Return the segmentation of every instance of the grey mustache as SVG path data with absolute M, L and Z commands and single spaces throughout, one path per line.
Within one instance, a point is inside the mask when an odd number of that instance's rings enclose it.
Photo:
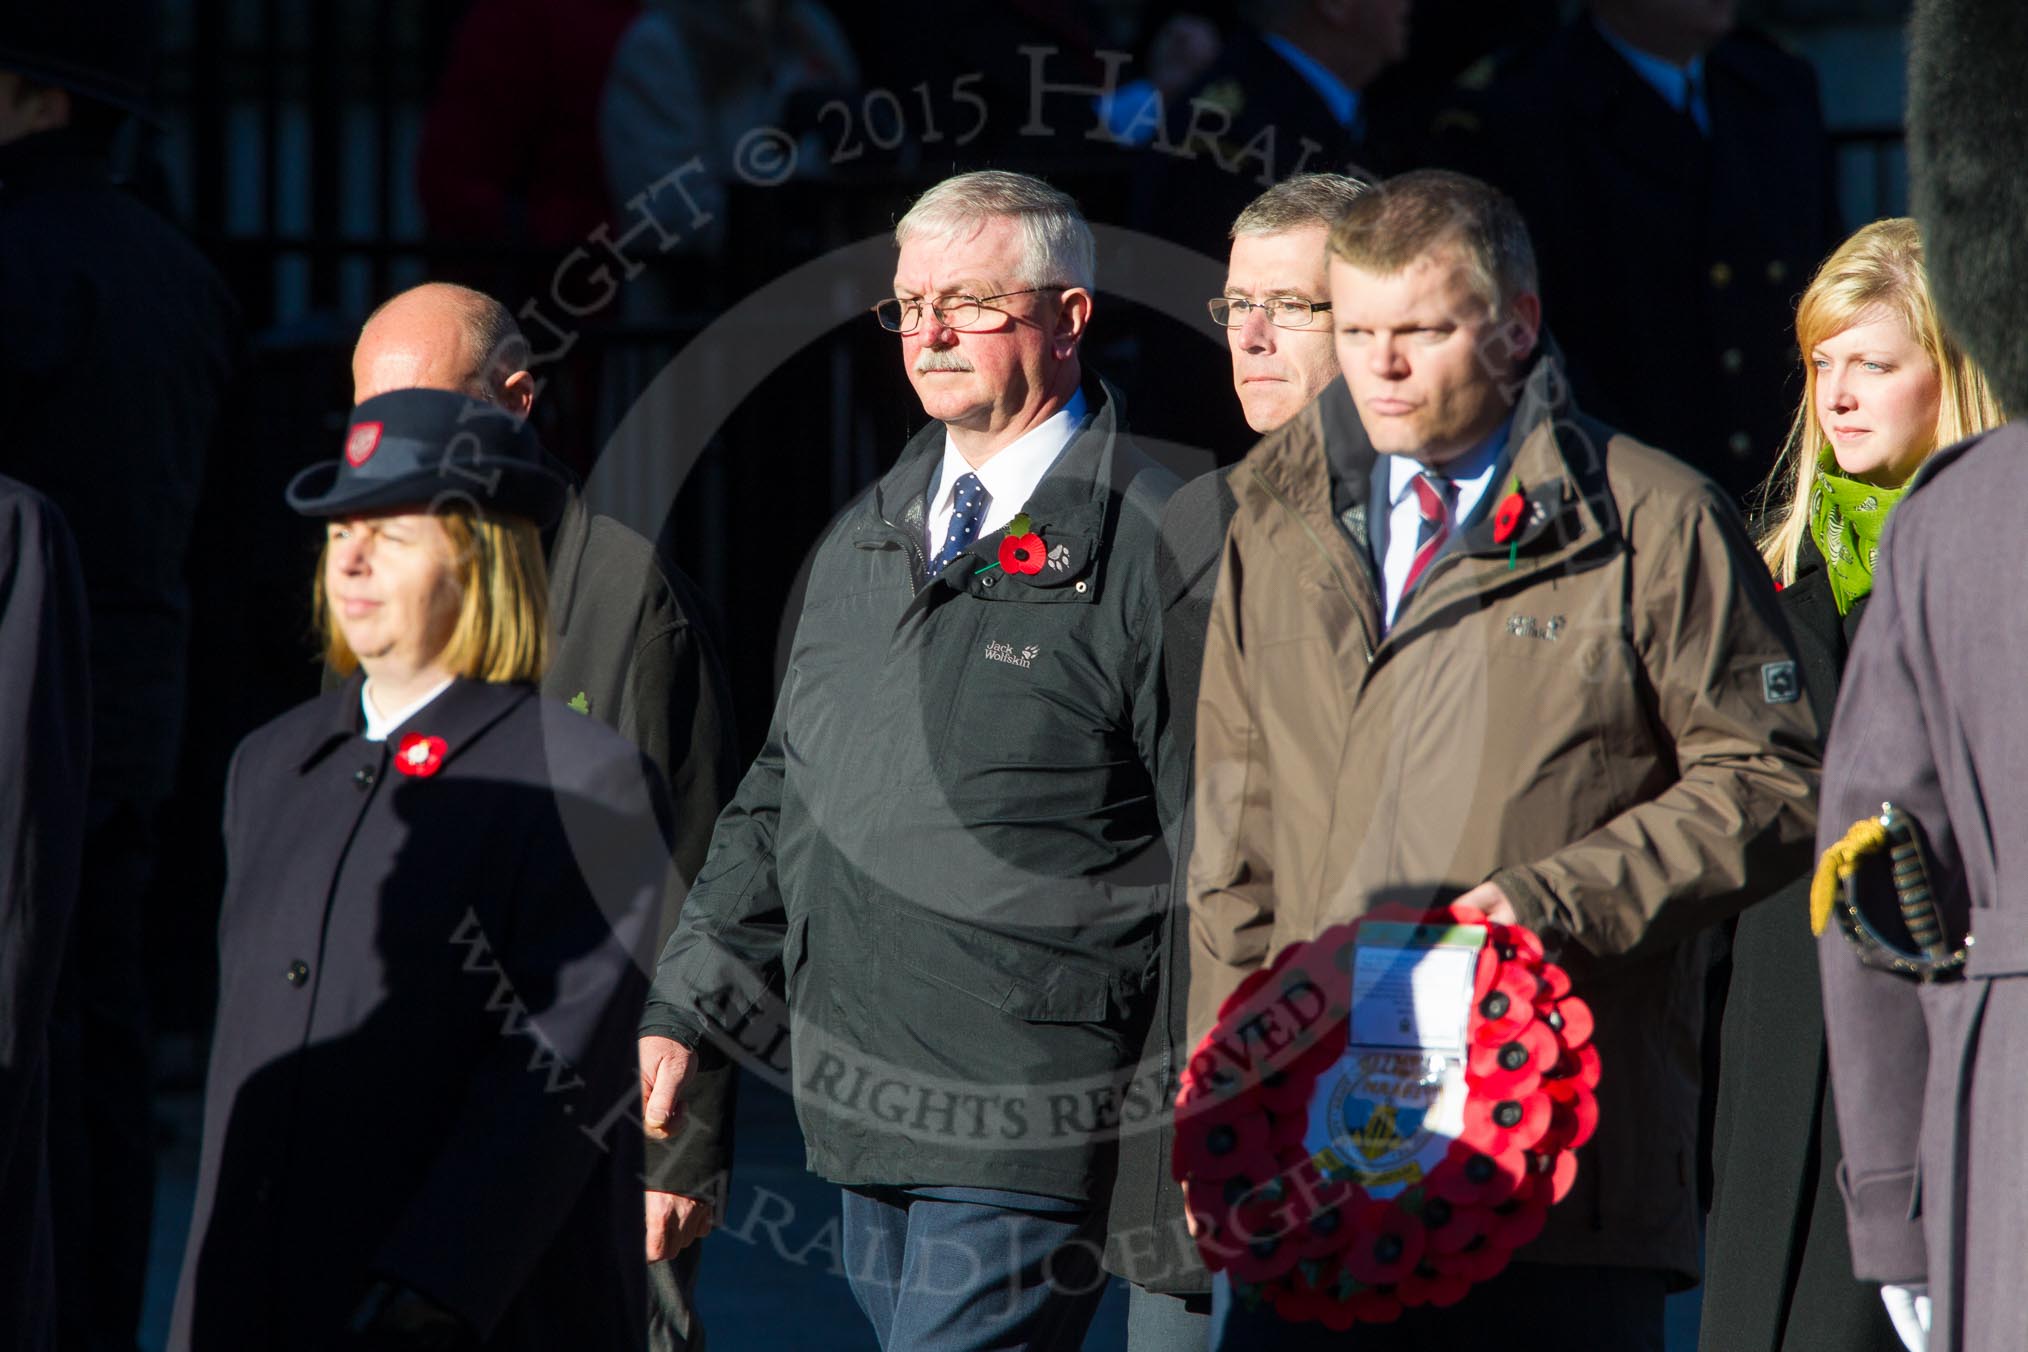
M 970 362 L 954 352 L 924 349 L 919 354 L 914 365 L 915 373 L 924 373 L 940 371 L 969 372 L 974 369 Z

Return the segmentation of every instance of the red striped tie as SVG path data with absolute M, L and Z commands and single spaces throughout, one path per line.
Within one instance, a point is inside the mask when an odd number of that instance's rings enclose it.
M 1425 471 L 1412 480 L 1421 521 L 1418 533 L 1418 546 L 1401 593 L 1404 598 L 1414 589 L 1419 579 L 1440 553 L 1450 533 L 1450 498 L 1455 486 L 1451 479 Z

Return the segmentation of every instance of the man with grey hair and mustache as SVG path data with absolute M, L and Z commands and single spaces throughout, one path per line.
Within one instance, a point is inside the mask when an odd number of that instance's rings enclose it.
M 840 1260 L 883 1349 L 1077 1347 L 1106 1280 L 1099 1264 L 1115 1138 L 1165 1105 L 1129 1105 L 1125 1090 L 1161 984 L 1157 936 L 1168 896 L 1167 812 L 1181 793 L 1162 690 L 1161 600 L 1154 566 L 1159 512 L 1177 483 L 1128 437 L 1118 392 L 1082 371 L 1078 355 L 1095 307 L 1092 233 L 1069 197 L 1025 174 L 964 173 L 929 190 L 899 222 L 893 295 L 874 306 L 931 421 L 890 472 L 846 510 L 817 549 L 778 708 L 764 748 L 717 826 L 704 869 L 662 958 L 640 1031 L 644 1116 L 651 1132 L 670 1126 L 676 1097 L 713 1038 L 785 1016 L 809 1166 L 844 1189 Z

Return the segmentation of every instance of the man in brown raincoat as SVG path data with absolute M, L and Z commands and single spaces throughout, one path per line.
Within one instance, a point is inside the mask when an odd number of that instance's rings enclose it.
M 1412 1310 L 1397 1324 L 1361 1330 L 1361 1348 L 1471 1345 L 1491 1320 L 1505 1349 L 1661 1346 L 1663 1295 L 1697 1280 L 1695 1154 L 1705 930 L 1808 862 L 1818 738 L 1771 584 L 1725 494 L 1688 467 L 1581 414 L 1544 339 L 1528 233 L 1507 198 L 1462 174 L 1404 174 L 1351 206 L 1331 233 L 1331 314 L 1344 381 L 1259 445 L 1231 478 L 1239 505 L 1225 548 L 1197 708 L 1196 842 L 1191 863 L 1191 1034 L 1201 1037 L 1238 981 L 1286 946 L 1389 901 L 1423 907 L 1460 899 L 1538 932 L 1597 1014 L 1600 1131 L 1580 1152 L 1576 1187 L 1509 1269 L 1448 1310 Z M 1221 1302 L 1219 1348 L 1302 1347 L 1303 1330 Z

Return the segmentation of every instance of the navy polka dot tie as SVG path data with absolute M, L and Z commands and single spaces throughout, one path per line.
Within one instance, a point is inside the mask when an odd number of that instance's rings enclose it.
M 957 478 L 953 486 L 954 508 L 942 547 L 927 568 L 929 577 L 937 577 L 950 562 L 975 541 L 992 497 L 975 473 L 965 473 Z

